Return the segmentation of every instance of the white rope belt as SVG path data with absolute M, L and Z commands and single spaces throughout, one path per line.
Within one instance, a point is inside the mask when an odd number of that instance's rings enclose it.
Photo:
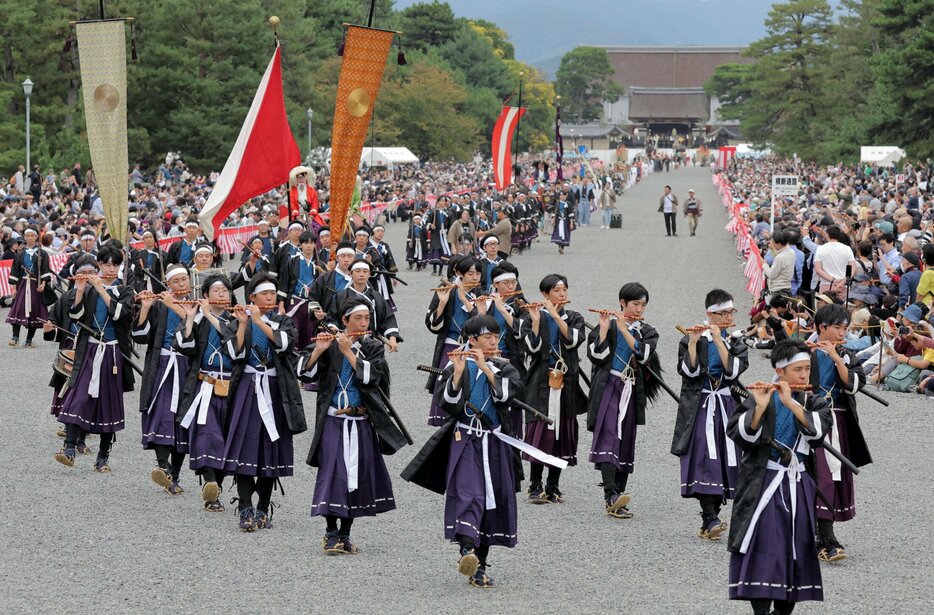
M 358 487 L 359 467 L 359 433 L 357 425 L 357 421 L 362 421 L 366 417 L 343 414 L 338 415 L 338 409 L 332 406 L 328 410 L 328 416 L 345 420 L 342 427 L 343 453 L 343 459 L 347 475 L 348 491 L 352 492 L 356 491 Z
M 186 429 L 190 426 L 197 415 L 197 425 L 206 425 L 209 406 L 213 397 L 214 384 L 207 381 L 202 381 L 197 394 L 193 400 L 181 422 L 181 426 Z M 206 376 L 220 380 L 223 376 L 218 372 L 211 372 L 200 370 L 200 373 Z
M 823 451 L 833 481 L 838 482 L 842 481 L 842 462 L 825 449 Z M 831 444 L 837 451 L 841 450 L 840 438 L 838 428 L 836 413 L 832 405 L 832 400 L 829 395 L 827 398 L 831 405 L 831 412 L 832 424 L 829 436 Z
M 776 474 L 763 492 L 751 520 L 741 545 L 740 552 L 745 554 L 751 541 L 753 532 L 764 509 L 775 493 L 781 486 L 787 475 L 789 482 L 789 497 L 791 504 L 792 521 L 791 525 L 793 554 L 793 559 L 796 559 L 796 550 L 794 538 L 795 534 L 795 524 L 797 508 L 797 485 L 804 470 L 804 465 L 794 457 L 787 467 L 780 464 L 770 459 L 767 465 L 767 470 L 775 470 Z
M 260 415 L 271 441 L 274 442 L 279 439 L 279 434 L 276 428 L 274 415 L 271 402 L 272 398 L 270 387 L 269 379 L 276 376 L 276 372 L 275 368 L 261 370 L 247 364 L 245 369 L 245 373 L 252 374 L 254 384 L 255 394 Z
M 617 438 L 622 441 L 622 425 L 628 411 L 628 408 L 632 393 L 634 380 L 634 372 L 628 365 L 623 372 L 616 370 L 610 370 L 610 374 L 621 378 L 624 382 L 618 405 L 617 430 Z
M 161 348 L 160 355 L 169 357 L 165 371 L 159 384 L 153 393 L 151 401 L 148 408 L 147 413 L 151 414 L 157 397 L 171 372 L 172 375 L 172 392 L 170 409 L 173 414 L 177 413 L 180 393 L 180 384 L 178 364 L 178 357 L 181 355 L 172 349 Z
M 726 387 L 716 390 L 705 388 L 701 391 L 707 394 L 706 405 L 706 419 L 705 426 L 708 454 L 708 459 L 717 460 L 716 436 L 714 428 L 714 420 L 716 412 L 720 410 L 723 427 L 728 466 L 733 467 L 737 466 L 737 460 L 735 446 L 732 440 L 725 434 L 729 418 L 722 398 L 730 396 L 730 389 Z
M 485 509 L 491 510 L 496 508 L 496 503 L 489 462 L 489 446 L 488 435 L 492 433 L 499 440 L 541 462 L 564 470 L 569 465 L 566 461 L 548 454 L 525 442 L 501 432 L 501 427 L 497 427 L 492 431 L 483 428 L 478 417 L 473 416 L 469 425 L 458 422 L 455 428 L 467 431 L 467 435 L 474 435 L 481 438 L 485 488 Z
M 99 398 L 102 365 L 107 348 L 109 347 L 113 349 L 114 360 L 116 365 L 117 340 L 107 341 L 100 340 L 94 337 L 89 337 L 87 341 L 97 345 L 92 365 L 92 373 L 88 391 L 90 397 L 95 399 Z

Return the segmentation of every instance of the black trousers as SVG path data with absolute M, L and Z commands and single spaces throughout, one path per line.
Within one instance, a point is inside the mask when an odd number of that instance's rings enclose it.
M 669 235 L 676 234 L 676 212 L 669 213 L 665 212 L 664 217 L 666 230 L 666 234 Z

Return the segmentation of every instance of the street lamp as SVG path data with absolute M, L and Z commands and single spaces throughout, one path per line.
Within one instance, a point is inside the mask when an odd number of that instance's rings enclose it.
M 310 107 L 306 111 L 308 122 L 308 153 L 311 154 L 312 144 L 312 123 L 313 111 Z
M 31 152 L 30 129 L 30 101 L 34 83 L 28 78 L 22 83 L 23 91 L 25 96 L 26 122 L 26 173 L 31 173 Z

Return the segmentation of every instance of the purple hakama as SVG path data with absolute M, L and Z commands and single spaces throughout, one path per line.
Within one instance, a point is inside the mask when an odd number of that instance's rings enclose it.
M 793 521 L 790 494 L 792 486 L 787 475 L 783 477 L 781 485 L 765 506 L 752 533 L 746 554 L 731 552 L 729 568 L 729 599 L 766 599 L 788 601 L 823 600 L 822 580 L 816 545 L 815 524 L 816 486 L 810 475 L 802 473 L 799 481 L 793 486 L 796 490 L 796 513 Z M 785 470 L 768 469 L 763 480 L 763 493 L 779 471 L 785 474 Z
M 855 517 L 855 481 L 852 472 L 844 466 L 840 468 L 840 480 L 834 481 L 827 460 L 828 454 L 822 449 L 818 449 L 815 453 L 817 483 L 820 491 L 831 505 L 832 509 L 828 509 L 827 504 L 822 500 L 817 501 L 817 515 L 819 519 L 840 522 L 847 521 Z M 845 456 L 849 456 L 849 450 L 846 429 L 840 427 L 845 425 L 844 410 L 833 409 L 834 417 L 834 426 L 826 432 L 826 442 L 831 443 L 836 429 L 836 436 L 839 440 L 839 449 Z
M 197 416 L 191 423 L 187 430 L 189 444 L 188 448 L 190 469 L 197 471 L 207 467 L 216 470 L 224 470 L 225 443 L 224 420 L 227 398 L 212 395 L 207 410 L 205 424 L 198 424 Z
M 142 445 L 145 450 L 150 450 L 159 445 L 172 446 L 176 452 L 188 452 L 188 431 L 180 426 L 176 412 L 180 409 L 172 407 L 173 385 L 173 377 L 178 379 L 177 403 L 180 403 L 184 382 L 188 369 L 188 358 L 176 353 L 175 359 L 177 363 L 174 374 L 169 374 L 162 386 L 158 388 L 168 368 L 170 356 L 166 354 L 161 355 L 154 375 L 153 386 L 155 390 L 151 396 L 151 404 L 149 410 L 142 413 L 141 419 Z
M 329 416 L 325 419 L 317 454 L 318 469 L 316 477 L 311 516 L 333 515 L 344 518 L 372 516 L 396 509 L 389 473 L 379 449 L 376 433 L 368 419 L 362 418 L 349 418 Z M 344 429 L 351 430 L 356 426 L 357 448 L 357 489 L 349 492 L 348 471 L 344 457 Z M 352 431 L 348 431 L 349 438 L 354 438 Z
M 303 351 L 311 342 L 312 338 L 316 335 L 317 321 L 314 317 L 313 313 L 309 311 L 308 306 L 309 304 L 307 300 L 293 297 L 287 311 L 295 324 L 297 333 L 295 340 L 294 349 L 298 352 Z
M 556 244 L 562 247 L 566 247 L 570 245 L 571 235 L 571 231 L 567 219 L 563 218 L 556 218 L 554 225 L 554 230 L 552 234 L 551 241 Z
M 681 497 L 696 497 L 700 495 L 721 496 L 725 499 L 733 499 L 737 480 L 737 464 L 740 454 L 732 440 L 728 439 L 725 432 L 726 423 L 735 410 L 735 403 L 729 395 L 720 395 L 717 409 L 713 414 L 713 437 L 716 449 L 712 460 L 708 447 L 706 423 L 707 417 L 706 394 L 697 411 L 691 440 L 688 450 L 680 457 L 681 479 Z M 731 465 L 727 447 L 731 447 L 735 454 Z M 728 418 L 724 419 L 720 403 Z
M 124 360 L 116 341 L 102 344 L 92 338 L 88 340 L 87 348 L 74 385 L 69 391 L 58 416 L 59 422 L 76 425 L 88 433 L 114 433 L 124 429 L 125 422 L 123 382 Z M 97 397 L 91 397 L 90 392 L 94 360 L 98 353 L 104 353 L 99 373 L 99 391 Z
M 18 325 L 34 329 L 43 327 L 41 322 L 48 319 L 48 311 L 38 291 L 38 282 L 33 279 L 23 278 L 17 285 L 17 293 L 5 322 L 12 325 Z
M 292 476 L 294 471 L 292 434 L 288 428 L 276 376 L 269 376 L 270 403 L 275 427 L 279 437 L 276 441 L 272 441 L 261 416 L 256 394 L 254 375 L 245 370 L 240 379 L 231 404 L 228 432 L 224 448 L 224 471 L 229 473 L 266 478 Z
M 637 429 L 635 411 L 635 387 L 633 387 L 621 428 L 622 438 L 618 436 L 619 403 L 624 387 L 624 381 L 618 376 L 611 374 L 603 393 L 597 416 L 593 435 L 589 461 L 596 464 L 607 463 L 611 464 L 619 471 L 632 473 L 634 468 L 634 451 Z
M 565 385 L 561 393 L 561 411 L 560 418 L 552 428 L 544 421 L 538 420 L 532 420 L 527 423 L 524 441 L 544 452 L 568 462 L 568 466 L 575 466 L 577 462 L 577 454 L 579 434 L 577 416 L 569 401 L 572 396 L 571 389 Z M 541 463 L 526 454 L 522 452 L 522 459 L 530 462 Z
M 454 430 L 461 435 L 460 440 L 452 434 L 450 453 L 448 458 L 444 521 L 445 527 L 445 539 L 454 541 L 457 535 L 472 537 L 476 546 L 482 545 L 514 547 L 517 541 L 517 510 L 513 464 L 513 455 L 511 447 L 487 432 L 489 468 L 496 508 L 486 509 L 487 502 L 482 446 L 483 436 L 458 425 Z

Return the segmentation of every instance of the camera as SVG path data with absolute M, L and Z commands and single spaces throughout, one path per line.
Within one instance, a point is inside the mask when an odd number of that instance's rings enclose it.
M 911 329 L 908 327 L 903 325 L 898 327 L 898 334 L 903 336 L 908 335 L 911 333 Z

